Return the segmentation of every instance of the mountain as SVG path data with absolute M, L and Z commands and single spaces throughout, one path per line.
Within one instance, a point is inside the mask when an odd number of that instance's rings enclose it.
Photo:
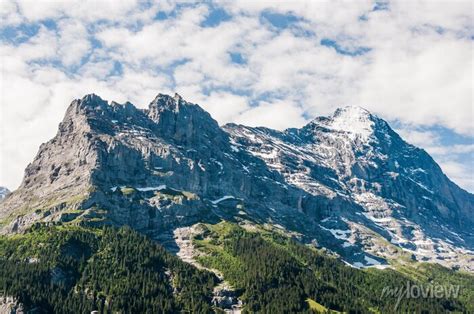
M 324 218 L 317 222 L 322 229 L 336 238 L 348 249 L 347 255 L 354 253 L 350 250 L 354 244 L 362 244 L 364 251 L 388 258 L 395 258 L 398 254 L 390 251 L 397 248 L 411 254 L 414 259 L 437 262 L 446 265 L 465 267 L 472 271 L 474 232 L 474 196 L 460 188 L 446 177 L 438 165 L 425 151 L 407 143 L 383 120 L 358 107 L 339 108 L 332 116 L 317 118 L 301 129 L 290 129 L 280 132 L 264 128 L 253 128 L 232 124 L 224 127 L 239 147 L 264 160 L 268 167 L 284 176 L 287 183 L 300 188 L 313 196 L 324 196 L 335 199 L 341 198 L 352 204 L 336 211 L 332 208 L 322 209 Z M 387 249 L 386 243 L 380 243 L 378 235 L 394 246 Z M 306 213 L 312 209 L 311 204 L 305 208 L 303 201 L 302 211 Z M 470 256 L 459 264 L 459 256 Z
M 7 195 L 11 193 L 10 192 L 7 188 L 3 187 L 0 186 L 0 201 L 1 201 L 6 198 Z
M 177 230 L 199 223 L 216 223 L 222 220 L 258 225 L 270 225 L 291 235 L 301 242 L 329 250 L 354 267 L 361 268 L 373 266 L 382 268 L 401 260 L 427 261 L 474 272 L 474 196 L 460 188 L 446 177 L 433 159 L 423 150 L 406 143 L 385 121 L 358 107 L 339 108 L 332 116 L 317 118 L 302 128 L 282 131 L 231 124 L 220 127 L 205 110 L 179 97 L 160 94 L 145 109 L 138 109 L 130 103 L 120 104 L 106 101 L 95 95 L 88 95 L 71 103 L 55 137 L 41 146 L 33 162 L 27 166 L 22 185 L 0 204 L 0 227 L 3 234 L 24 232 L 37 222 L 91 227 L 105 225 L 128 226 L 162 243 L 170 250 L 183 251 L 182 244 L 175 240 Z

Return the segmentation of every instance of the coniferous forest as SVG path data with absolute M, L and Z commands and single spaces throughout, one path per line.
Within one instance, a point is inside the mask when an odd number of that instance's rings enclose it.
M 0 288 L 6 296 L 15 296 L 28 308 L 38 308 L 45 313 L 88 313 L 94 310 L 104 313 L 112 312 L 133 313 L 169 313 L 178 312 L 209 313 L 211 291 L 216 282 L 215 276 L 208 272 L 198 270 L 166 252 L 163 248 L 128 228 L 117 229 L 107 228 L 98 230 L 50 228 L 40 227 L 24 235 L 4 238 L 0 242 Z M 33 261 L 30 256 L 36 256 Z
M 34 309 L 40 313 L 89 313 L 94 310 L 104 313 L 208 313 L 221 311 L 211 304 L 213 289 L 220 280 L 212 273 L 183 262 L 155 242 L 129 228 L 104 227 L 99 229 L 65 226 L 47 226 L 37 225 L 24 234 L 0 238 L 0 285 L 1 295 L 14 297 L 28 310 Z M 203 253 L 197 260 L 204 266 L 219 270 L 235 289 L 244 305 L 243 310 L 249 313 L 308 313 L 320 311 L 355 313 L 383 313 L 398 312 L 439 313 L 448 311 L 473 312 L 474 281 L 471 275 L 455 272 L 438 266 L 426 265 L 416 270 L 417 276 L 413 276 L 406 270 L 361 270 L 348 267 L 335 258 L 276 233 L 268 232 L 249 232 L 235 224 L 221 223 L 216 225 L 206 225 L 203 233 L 194 239 L 195 246 Z M 402 299 L 395 311 L 396 296 L 382 296 L 383 287 L 400 287 L 408 283 L 446 283 L 463 285 L 459 298 L 434 298 Z
M 437 265 L 422 264 L 416 269 L 412 267 L 380 270 L 376 269 L 361 270 L 349 267 L 339 260 L 310 248 L 277 233 L 269 232 L 249 232 L 234 224 L 223 223 L 216 225 L 208 225 L 203 237 L 195 241 L 197 246 L 210 254 L 199 258 L 201 263 L 211 268 L 219 269 L 232 283 L 235 287 L 242 289 L 243 293 L 242 298 L 249 312 L 279 313 L 284 312 L 312 312 L 308 307 L 309 300 L 316 301 L 326 309 L 350 313 L 389 313 L 393 312 L 438 313 L 449 311 L 465 311 L 470 312 L 474 310 L 474 277 L 469 274 L 460 274 Z M 402 298 L 396 309 L 397 296 L 384 295 L 382 292 L 385 287 L 403 287 L 416 284 L 421 285 L 437 284 L 444 285 L 449 283 L 461 285 L 460 296 L 456 298 Z

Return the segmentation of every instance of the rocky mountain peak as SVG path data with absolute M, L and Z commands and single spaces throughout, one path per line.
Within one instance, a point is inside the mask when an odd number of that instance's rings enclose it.
M 71 105 L 75 105 L 80 109 L 88 111 L 93 110 L 98 110 L 102 109 L 103 110 L 107 108 L 109 103 L 105 100 L 104 100 L 99 96 L 95 94 L 87 94 L 89 95 L 85 95 L 82 99 L 75 100 Z
M 337 108 L 333 115 L 335 117 L 339 117 L 347 115 L 349 115 L 360 118 L 366 118 L 371 116 L 371 112 L 368 110 L 362 107 L 355 105 L 350 105 L 346 106 Z
M 107 102 L 97 95 L 93 94 L 88 94 L 80 99 L 76 99 L 72 101 L 67 110 L 64 118 L 63 123 L 73 120 L 77 122 L 81 120 L 85 121 L 86 117 L 93 116 L 95 113 L 100 112 L 107 111 L 109 106 Z
M 22 185 L 0 204 L 0 232 L 19 232 L 37 221 L 55 221 L 94 224 L 101 222 L 129 226 L 157 237 L 167 230 L 192 223 L 239 218 L 278 224 L 338 253 L 347 261 L 367 265 L 365 252 L 389 259 L 402 251 L 422 259 L 474 270 L 464 257 L 474 250 L 473 211 L 474 197 L 451 182 L 427 153 L 405 142 L 381 119 L 358 107 L 347 107 L 336 110 L 333 115 L 317 118 L 303 128 L 282 131 L 231 124 L 221 129 L 215 120 L 198 105 L 188 102 L 178 95 L 159 94 L 144 111 L 129 103 L 121 104 L 107 102 L 92 93 L 72 102 L 55 138 L 42 145 L 34 161 L 27 167 Z
M 355 122 L 371 125 L 374 119 L 373 115 L 369 111 L 364 108 L 357 106 L 346 106 L 336 109 L 332 117 L 333 124 L 336 128 L 336 125 L 340 125 L 340 127 L 346 129 Z
M 182 100 L 182 96 L 177 93 L 175 93 L 174 98 L 176 102 L 178 102 Z
M 333 115 L 322 119 L 317 119 L 313 120 L 318 124 L 321 124 L 325 127 L 331 130 L 347 133 L 351 138 L 358 137 L 362 139 L 367 139 L 374 133 L 375 117 L 367 110 L 357 106 L 347 106 L 342 108 L 338 108 Z
M 150 116 L 151 116 L 158 111 L 170 110 L 177 111 L 179 110 L 179 101 L 177 101 L 176 97 L 172 97 L 169 95 L 159 93 L 155 98 L 149 105 Z
M 200 107 L 194 104 L 190 103 L 186 101 L 176 92 L 173 96 L 165 94 L 159 93 L 155 98 L 149 105 L 149 110 L 152 114 L 158 111 L 163 111 L 170 110 L 177 113 L 181 110 L 187 110 L 183 108 L 186 108 L 196 106 L 203 111 Z
M 186 101 L 177 93 L 173 96 L 159 93 L 149 106 L 148 113 L 149 118 L 158 125 L 159 131 L 163 137 L 172 138 L 177 142 L 184 145 L 200 143 L 208 143 L 213 138 L 218 139 L 226 135 L 220 128 L 217 122 L 211 117 L 209 113 L 204 110 L 198 105 Z
M 81 100 L 81 103 L 93 105 L 99 105 L 105 102 L 101 97 L 93 93 L 85 95 Z

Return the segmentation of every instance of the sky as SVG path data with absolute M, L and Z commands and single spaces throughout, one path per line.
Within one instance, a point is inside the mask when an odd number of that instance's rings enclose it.
M 302 126 L 316 116 L 329 115 L 337 108 L 348 105 L 361 106 L 388 121 L 407 141 L 428 151 L 452 180 L 469 191 L 474 192 L 473 34 L 473 1 L 408 1 L 226 1 L 188 2 L 120 0 L 87 0 L 77 1 L 1 0 L 0 7 L 0 184 L 14 190 L 21 182 L 26 165 L 34 159 L 40 145 L 53 137 L 68 105 L 73 100 L 90 93 L 121 103 L 128 101 L 144 109 L 158 93 L 178 93 L 186 99 L 203 107 L 221 124 L 231 122 L 282 129 Z

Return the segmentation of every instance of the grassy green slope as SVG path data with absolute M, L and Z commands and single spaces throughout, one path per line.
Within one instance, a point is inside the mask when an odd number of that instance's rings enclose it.
M 259 228 L 249 231 L 235 224 L 223 222 L 216 225 L 204 225 L 204 234 L 197 236 L 194 242 L 197 248 L 207 254 L 197 259 L 205 266 L 217 269 L 223 273 L 225 278 L 235 287 L 241 291 L 246 310 L 250 312 L 265 312 L 272 313 L 312 311 L 307 300 L 312 300 L 330 310 L 365 313 L 376 312 L 388 313 L 396 311 L 394 307 L 398 299 L 396 295 L 381 295 L 385 287 L 397 288 L 419 284 L 426 285 L 432 282 L 443 284 L 460 284 L 464 293 L 458 298 L 402 298 L 396 310 L 403 312 L 419 312 L 472 311 L 474 276 L 457 273 L 438 266 L 423 266 L 424 277 L 420 279 L 394 269 L 379 270 L 375 269 L 361 270 L 349 267 L 338 260 L 294 241 L 285 236 Z

